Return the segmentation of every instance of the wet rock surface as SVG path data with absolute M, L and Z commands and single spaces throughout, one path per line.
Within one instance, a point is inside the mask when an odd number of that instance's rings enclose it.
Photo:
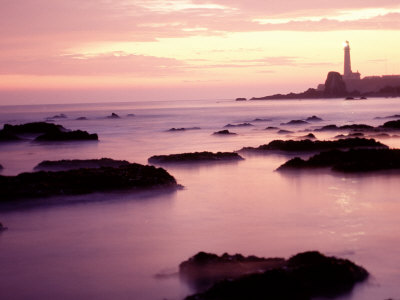
M 288 161 L 279 167 L 278 170 L 282 171 L 287 170 L 330 168 L 335 171 L 346 172 L 368 172 L 386 170 L 400 170 L 400 149 L 352 149 L 348 151 L 335 150 L 323 152 L 313 156 L 306 160 L 297 157 Z
M 198 152 L 177 154 L 163 155 L 159 155 L 153 156 L 148 159 L 149 163 L 163 164 L 168 163 L 182 163 L 205 162 L 213 162 L 234 161 L 243 160 L 243 158 L 238 154 L 234 152 L 220 152 L 214 153 L 205 151 L 203 152 Z
M 37 142 L 42 141 L 97 141 L 98 139 L 98 135 L 96 134 L 89 134 L 88 132 L 80 130 L 77 130 L 73 131 L 69 131 L 65 132 L 61 131 L 56 132 L 46 133 L 35 138 L 36 143 Z
M 287 260 L 283 259 L 272 259 L 276 266 L 269 267 L 265 270 L 255 270 L 251 273 L 231 276 L 227 275 L 223 279 L 211 280 L 215 283 L 206 290 L 184 298 L 188 300 L 231 300 L 256 299 L 309 300 L 314 297 L 330 297 L 342 294 L 351 290 L 356 283 L 366 280 L 369 273 L 363 268 L 346 259 L 326 256 L 316 251 L 311 251 L 298 254 Z M 234 272 L 242 267 L 236 262 L 234 256 L 225 255 L 232 258 L 233 263 L 225 262 L 224 255 L 220 257 L 210 254 L 200 253 L 180 265 L 181 277 L 189 273 L 188 278 L 191 279 L 192 273 L 196 270 L 213 270 L 213 264 L 217 270 L 226 268 L 235 274 L 241 273 L 240 271 Z M 245 265 L 261 258 L 246 258 L 240 257 L 241 263 Z M 196 256 L 201 256 L 199 263 Z
M 71 195 L 118 190 L 145 189 L 159 187 L 177 187 L 176 180 L 164 169 L 132 163 L 115 168 L 111 167 L 91 168 L 85 168 L 65 171 L 49 172 L 44 171 L 28 173 L 22 173 L 16 176 L 0 176 L 0 198 L 2 202 L 18 199 L 22 199 L 43 197 L 59 195 Z
M 102 159 L 97 159 L 77 160 L 79 159 L 71 160 L 43 161 L 33 168 L 35 169 L 33 170 L 52 171 L 67 170 L 85 168 L 89 168 L 112 167 L 119 167 L 125 165 L 129 165 L 130 163 L 124 160 L 115 160 L 108 158 L 100 158 Z
M 347 139 L 341 139 L 333 141 L 313 141 L 306 139 L 298 141 L 294 140 L 276 140 L 272 141 L 268 144 L 262 145 L 258 147 L 246 147 L 241 149 L 240 151 L 284 151 L 291 152 L 314 151 L 318 151 L 332 149 L 342 149 L 353 148 L 368 147 L 387 148 L 387 146 L 373 139 L 357 138 L 349 138 Z

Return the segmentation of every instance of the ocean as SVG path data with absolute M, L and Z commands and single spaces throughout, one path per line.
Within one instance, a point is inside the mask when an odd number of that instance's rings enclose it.
M 349 259 L 366 268 L 371 275 L 367 282 L 357 285 L 352 292 L 335 299 L 346 300 L 398 299 L 400 294 L 400 209 L 399 190 L 400 174 L 382 172 L 370 174 L 341 174 L 327 171 L 284 173 L 275 170 L 291 157 L 283 154 L 243 154 L 245 160 L 234 163 L 178 165 L 163 166 L 185 188 L 172 192 L 120 192 L 51 198 L 17 204 L 13 208 L 0 206 L 0 221 L 10 229 L 0 233 L 0 299 L 99 299 L 170 300 L 181 299 L 195 291 L 178 277 L 178 265 L 200 251 L 287 258 L 302 251 L 317 250 L 325 254 Z M 110 158 L 145 164 L 150 156 L 154 155 L 201 151 L 234 151 L 246 146 L 258 146 L 276 139 L 296 139 L 323 125 L 366 124 L 377 126 L 389 120 L 377 118 L 400 113 L 400 100 L 394 98 L 347 101 L 342 99 L 266 101 L 199 100 L 188 101 L 0 106 L 0 125 L 44 121 L 49 118 L 69 129 L 79 129 L 99 134 L 99 142 L 34 143 L 26 142 L 0 144 L 1 175 L 13 175 L 30 171 L 43 160 Z M 228 124 L 238 124 L 247 122 L 254 126 L 227 128 L 238 135 L 220 136 L 212 135 Z M 280 125 L 294 119 L 304 119 L 315 115 L 324 121 L 300 125 Z M 400 136 L 379 140 L 390 147 L 400 148 Z M 331 139 L 341 132 L 313 132 L 318 139 Z M 276 130 L 264 130 L 271 125 L 294 132 L 279 135 Z M 194 128 L 198 129 L 170 132 L 170 128 Z M 112 113 L 119 114 L 119 119 L 106 118 Z M 66 118 L 54 118 L 64 113 Z

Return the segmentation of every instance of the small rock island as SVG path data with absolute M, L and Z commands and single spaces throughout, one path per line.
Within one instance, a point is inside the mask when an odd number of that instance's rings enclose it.
M 218 152 L 216 153 L 204 151 L 205 152 L 198 152 L 177 154 L 163 155 L 158 155 L 150 157 L 148 160 L 149 163 L 159 164 L 174 163 L 184 163 L 207 162 L 218 162 L 235 161 L 244 160 L 238 153 L 232 152 Z

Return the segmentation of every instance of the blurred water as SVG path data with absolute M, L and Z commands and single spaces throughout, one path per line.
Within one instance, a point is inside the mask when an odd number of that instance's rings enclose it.
M 201 250 L 220 254 L 224 252 L 287 257 L 301 251 L 313 250 L 350 259 L 366 267 L 371 274 L 369 281 L 340 299 L 382 299 L 398 297 L 400 293 L 400 247 L 399 224 L 400 202 L 398 198 L 400 174 L 344 175 L 327 172 L 278 173 L 273 171 L 289 157 L 281 155 L 245 155 L 245 161 L 216 165 L 170 166 L 166 168 L 186 188 L 177 192 L 132 194 L 128 193 L 97 194 L 51 199 L 37 207 L 23 206 L 17 210 L 0 212 L 0 221 L 11 229 L 0 234 L 0 291 L 3 299 L 180 299 L 192 292 L 176 275 L 179 263 Z M 56 119 L 57 123 L 71 129 L 80 129 L 99 134 L 100 142 L 41 144 L 26 142 L 0 145 L 0 162 L 4 167 L 3 176 L 28 171 L 43 160 L 107 157 L 145 164 L 151 155 L 200 151 L 232 151 L 247 146 L 257 146 L 278 138 L 298 137 L 310 132 L 305 130 L 329 124 L 363 123 L 377 126 L 387 120 L 374 118 L 400 113 L 400 103 L 395 98 L 361 101 L 338 100 L 233 102 L 224 100 L 101 104 L 28 106 L 0 107 L 0 124 L 9 123 L 16 124 L 41 120 L 63 113 L 67 115 L 67 119 Z M 211 134 L 229 123 L 236 124 L 250 121 L 255 126 L 231 129 L 237 136 L 216 136 Z M 313 115 L 321 117 L 325 121 L 301 126 L 284 126 L 279 124 L 294 119 L 303 119 Z M 269 125 L 297 132 L 287 136 L 263 129 Z M 198 127 L 202 129 L 177 132 L 166 132 L 173 127 Z M 400 147 L 400 137 L 380 141 L 393 147 Z M 315 133 L 321 139 L 333 137 L 336 133 Z M 106 119 L 113 112 L 119 114 L 121 119 Z M 256 117 L 270 121 L 252 122 Z M 75 120 L 83 115 L 89 120 Z M 172 276 L 155 276 L 160 273 Z

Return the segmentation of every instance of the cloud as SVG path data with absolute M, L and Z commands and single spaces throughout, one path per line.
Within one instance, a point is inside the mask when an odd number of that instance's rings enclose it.
M 91 56 L 69 55 L 46 57 L 28 57 L 11 60 L 0 60 L 0 74 L 5 74 L 14 75 L 18 74 L 33 75 L 65 75 L 69 76 L 73 75 L 88 76 L 126 75 L 133 76 L 156 76 L 160 77 L 184 72 L 183 67 L 184 63 L 175 59 L 150 56 L 127 54 L 123 52 L 114 52 Z

